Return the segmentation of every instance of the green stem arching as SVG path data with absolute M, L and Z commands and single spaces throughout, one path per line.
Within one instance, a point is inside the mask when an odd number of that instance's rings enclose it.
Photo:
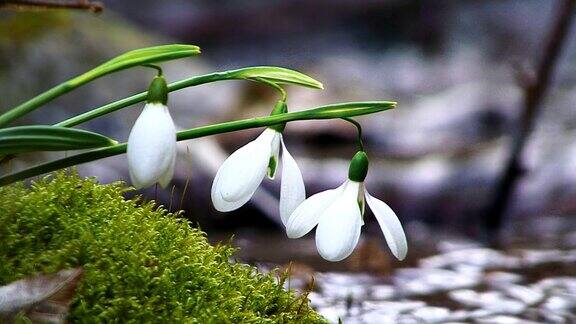
M 281 101 L 286 102 L 287 98 L 287 93 L 281 86 L 276 83 L 269 81 L 263 78 L 262 78 L 257 77 L 252 80 L 262 83 L 263 83 L 276 89 L 281 95 Z
M 279 67 L 261 66 L 255 67 L 248 67 L 232 70 L 207 74 L 178 81 L 168 85 L 168 92 L 175 91 L 188 87 L 212 82 L 228 80 L 248 80 L 263 83 L 273 87 L 280 92 L 284 99 L 287 95 L 280 85 L 283 84 L 293 84 L 306 87 L 318 89 L 324 89 L 321 83 L 299 72 Z M 0 115 L 0 127 L 4 127 L 11 122 L 36 109 L 56 98 L 73 90 L 78 87 L 102 75 L 102 73 L 96 75 L 92 70 L 82 75 L 59 85 L 43 93 Z M 146 99 L 147 92 L 142 92 L 137 94 L 89 111 L 58 123 L 54 126 L 71 127 L 90 120 L 140 102 Z M 105 74 L 113 72 L 117 70 L 108 70 Z
M 131 96 L 94 109 L 82 114 L 73 117 L 56 124 L 53 126 L 72 127 L 77 125 L 99 117 L 146 100 L 147 96 L 147 92 L 146 91 Z M 168 92 L 176 91 L 185 88 L 212 82 L 236 79 L 236 77 L 228 72 L 216 72 L 200 76 L 193 77 L 172 83 L 168 85 Z
M 4 127 L 13 121 L 35 110 L 54 99 L 92 81 L 108 74 L 127 69 L 139 65 L 157 62 L 167 61 L 199 54 L 200 50 L 197 46 L 181 44 L 172 44 L 143 48 L 127 52 L 108 61 L 83 74 L 62 83 L 44 92 L 12 109 L 0 114 L 0 127 Z
M 14 109 L 12 109 L 0 115 L 0 127 L 4 127 L 14 120 L 35 109 L 60 96 L 69 92 L 75 88 L 66 83 L 63 83 L 23 103 Z
M 179 141 L 203 137 L 218 134 L 253 128 L 272 126 L 277 124 L 300 120 L 321 119 L 331 119 L 364 115 L 375 113 L 394 108 L 396 104 L 395 102 L 381 101 L 375 101 L 371 102 L 357 102 L 329 105 L 307 110 L 264 117 L 253 118 L 210 125 L 195 128 L 183 131 L 177 133 L 177 140 Z M 126 152 L 127 144 L 122 143 L 116 145 L 92 150 L 72 156 L 38 165 L 27 169 L 0 177 L 0 186 L 6 185 L 23 179 L 75 165 L 121 154 Z
M 185 88 L 204 84 L 214 82 L 230 80 L 247 80 L 259 82 L 269 85 L 278 90 L 284 98 L 285 94 L 280 86 L 261 78 L 247 78 L 238 72 L 252 68 L 241 69 L 221 72 L 216 72 L 204 75 L 192 77 L 172 83 L 168 85 L 168 92 L 180 90 Z M 55 126 L 68 127 L 72 127 L 85 122 L 113 112 L 134 104 L 145 101 L 147 97 L 147 92 L 142 92 L 131 96 L 103 106 L 91 110 L 87 112 L 73 117 L 53 125 Z
M 362 126 L 358 122 L 351 118 L 346 117 L 342 118 L 342 119 L 351 123 L 357 128 L 357 138 L 359 149 L 359 151 L 364 151 L 364 147 L 362 135 Z

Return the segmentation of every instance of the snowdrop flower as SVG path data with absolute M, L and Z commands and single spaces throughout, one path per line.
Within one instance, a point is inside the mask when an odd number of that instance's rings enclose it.
M 130 175 L 133 186 L 139 189 L 150 186 L 157 182 L 163 187 L 167 186 L 173 176 L 176 157 L 176 128 L 166 105 L 168 93 L 166 82 L 162 76 L 157 76 L 152 82 L 148 91 L 147 103 L 131 130 L 128 141 L 127 154 Z
M 280 155 L 280 146 L 282 149 L 281 161 L 282 171 L 280 198 L 280 215 L 284 225 L 293 211 L 305 198 L 305 190 L 301 172 L 294 159 L 285 146 L 282 136 L 284 125 L 276 125 L 266 129 L 253 141 L 240 148 L 227 158 L 218 171 L 212 184 L 211 197 L 217 211 L 226 212 L 237 209 L 249 201 L 266 175 L 271 179 L 275 177 Z M 283 101 L 279 101 L 272 114 L 286 112 L 286 106 Z
M 291 238 L 300 238 L 317 226 L 316 233 L 316 243 L 319 254 L 325 259 L 331 261 L 339 261 L 344 259 L 352 253 L 359 240 L 363 218 L 365 203 L 371 208 L 376 218 L 393 255 L 400 260 L 404 259 L 407 253 L 407 241 L 401 224 L 396 215 L 389 206 L 380 200 L 370 195 L 365 188 L 363 183 L 368 170 L 368 159 L 365 152 L 359 150 L 353 158 L 350 164 L 348 180 L 343 183 L 340 187 L 315 194 L 299 205 L 289 218 L 287 225 L 287 235 Z

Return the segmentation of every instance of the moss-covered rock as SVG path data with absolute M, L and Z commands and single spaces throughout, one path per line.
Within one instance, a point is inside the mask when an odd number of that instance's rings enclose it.
M 0 188 L 0 284 L 5 284 L 35 273 L 51 273 L 65 268 L 84 266 L 85 275 L 75 297 L 69 319 L 78 322 L 232 322 L 323 322 L 322 318 L 310 308 L 306 299 L 298 298 L 283 289 L 272 275 L 259 274 L 255 268 L 243 264 L 230 262 L 234 249 L 227 245 L 211 246 L 202 231 L 190 227 L 188 222 L 152 204 L 123 199 L 123 195 L 128 189 L 122 184 L 100 185 L 93 179 L 84 179 L 61 172 L 52 177 L 37 181 L 28 188 L 21 184 Z

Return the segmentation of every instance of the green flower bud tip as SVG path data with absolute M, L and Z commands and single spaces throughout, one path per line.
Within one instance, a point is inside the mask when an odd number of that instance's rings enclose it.
M 166 81 L 163 76 L 156 76 L 151 83 L 148 90 L 147 99 L 147 103 L 160 103 L 166 106 L 168 98 L 168 90 Z
M 286 102 L 282 100 L 279 100 L 276 104 L 270 115 L 271 116 L 272 116 L 280 114 L 287 113 L 288 109 L 287 108 Z M 275 125 L 268 127 L 271 129 L 275 130 L 280 133 L 282 133 L 285 128 L 286 124 L 287 123 L 283 123 L 281 124 Z
M 368 171 L 369 161 L 367 155 L 364 151 L 358 151 L 351 160 L 349 168 L 349 172 L 348 179 L 357 182 L 363 182 L 366 176 Z

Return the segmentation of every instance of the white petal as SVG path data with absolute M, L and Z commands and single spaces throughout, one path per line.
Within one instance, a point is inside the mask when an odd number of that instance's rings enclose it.
M 214 180 L 212 191 L 211 195 L 214 207 L 221 212 L 227 212 L 235 210 L 239 208 L 244 205 L 248 201 L 249 201 L 252 196 L 257 188 L 254 189 L 254 192 L 244 196 L 243 198 L 237 201 L 229 202 L 223 199 L 220 193 L 213 188 L 219 187 L 218 181 L 219 183 L 219 175 L 217 174 Z
M 313 229 L 318 223 L 320 216 L 336 198 L 338 198 L 340 193 L 347 182 L 344 183 L 344 184 L 337 188 L 320 192 L 311 196 L 299 205 L 289 217 L 286 226 L 287 236 L 290 238 L 299 238 L 303 236 Z
M 384 202 L 372 196 L 366 191 L 366 198 L 368 205 L 373 212 L 379 224 L 388 245 L 391 251 L 396 258 L 400 260 L 404 259 L 407 253 L 407 240 L 401 224 L 398 218 L 392 209 Z
M 271 143 L 271 155 L 269 161 L 273 159 L 274 163 L 273 169 L 270 168 L 270 164 L 267 170 L 267 174 L 268 178 L 272 180 L 274 179 L 277 172 L 279 159 L 279 150 L 281 137 L 281 133 L 280 133 L 276 131 L 273 139 Z
M 238 205 L 235 209 L 239 207 L 249 200 L 265 176 L 271 151 L 271 143 L 275 135 L 276 131 L 267 128 L 258 138 L 242 147 L 229 156 L 217 172 L 212 188 L 212 200 L 217 210 L 230 210 L 231 206 L 226 203 L 233 203 L 234 206 Z
M 172 162 L 169 167 L 165 172 L 160 178 L 158 181 L 162 188 L 166 188 L 167 186 L 171 181 L 173 177 L 174 173 L 175 166 L 176 160 L 176 153 L 177 155 L 176 149 L 173 154 L 174 156 Z
M 361 212 L 357 200 L 360 183 L 349 180 L 344 190 L 337 198 L 321 215 L 316 232 L 316 243 L 319 254 L 325 259 L 329 261 L 340 261 L 346 258 L 352 253 L 358 242 L 362 225 Z
M 162 178 L 164 184 L 168 183 L 172 177 L 176 154 L 176 130 L 168 109 L 165 105 L 159 104 L 146 104 L 143 111 L 135 123 L 129 135 L 127 150 L 127 155 L 132 183 L 136 188 L 140 188 L 147 187 L 157 182 Z
M 290 216 L 295 209 L 304 201 L 306 196 L 304 183 L 301 172 L 296 162 L 286 148 L 283 139 L 282 142 L 282 173 L 279 208 L 281 219 L 284 225 L 286 225 Z

